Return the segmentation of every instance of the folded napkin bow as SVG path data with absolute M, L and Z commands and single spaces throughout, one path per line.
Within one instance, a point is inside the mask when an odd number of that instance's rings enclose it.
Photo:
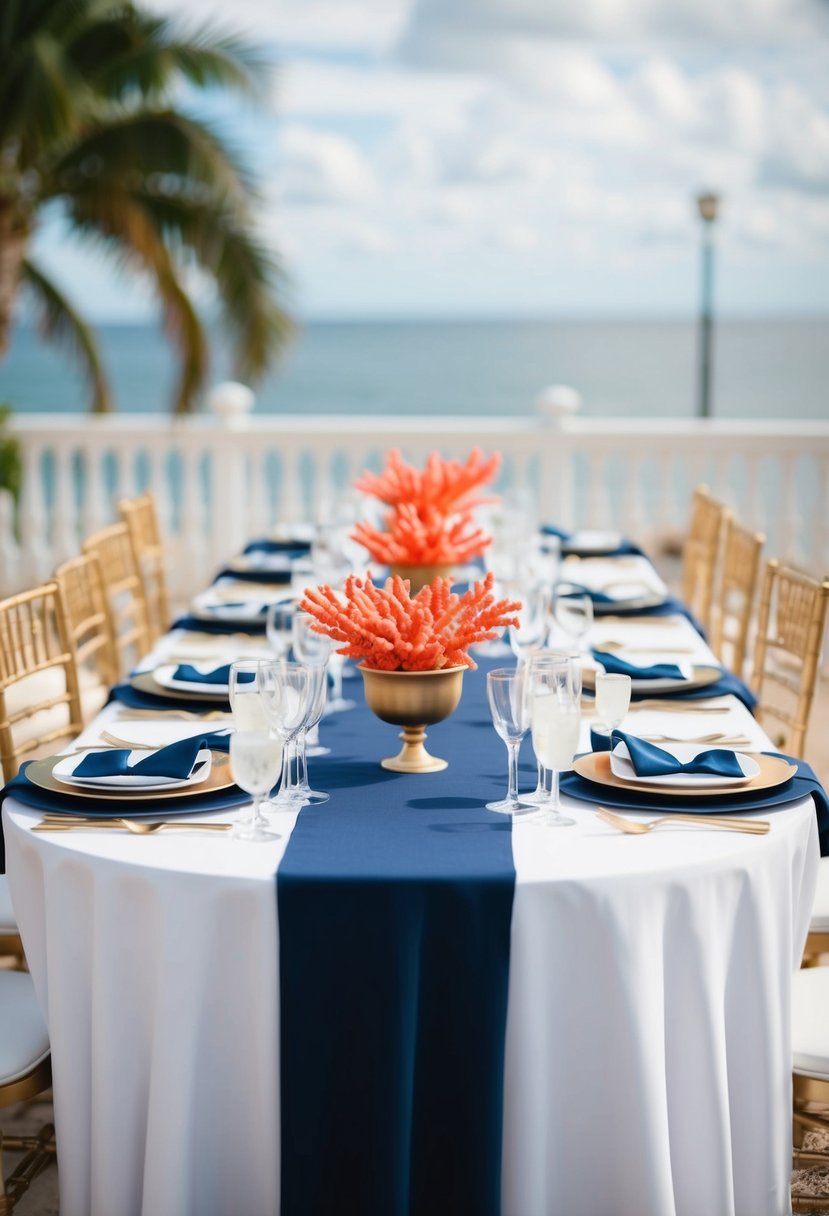
M 199 753 L 208 745 L 204 737 L 195 737 L 182 740 L 162 748 L 154 752 L 133 764 L 129 764 L 131 749 L 114 749 L 87 754 L 74 769 L 73 777 L 92 778 L 118 776 L 133 776 L 160 777 L 176 780 L 185 780 L 191 775 Z
M 607 674 L 618 674 L 627 675 L 634 679 L 656 679 L 660 678 L 682 680 L 686 678 L 686 674 L 679 665 L 670 663 L 659 663 L 648 666 L 641 666 L 629 663 L 613 654 L 594 648 L 591 652 L 594 659 L 603 666 Z
M 248 601 L 221 601 L 223 602 L 211 603 L 204 605 L 205 609 L 210 612 L 223 612 L 228 610 L 235 611 L 245 609 L 248 616 L 265 616 L 268 608 L 268 604 Z
M 192 664 L 183 663 L 177 666 L 171 679 L 178 682 L 195 683 L 209 685 L 228 686 L 230 677 L 230 664 L 225 664 L 207 672 L 201 671 Z M 241 672 L 237 677 L 240 683 L 249 683 L 254 681 L 256 677 L 256 672 Z
M 711 749 L 700 752 L 690 761 L 683 763 L 679 761 L 669 752 L 652 744 L 615 729 L 611 735 L 611 750 L 615 751 L 619 744 L 624 746 L 637 777 L 671 775 L 686 773 L 740 778 L 745 775 L 734 752 L 724 749 Z

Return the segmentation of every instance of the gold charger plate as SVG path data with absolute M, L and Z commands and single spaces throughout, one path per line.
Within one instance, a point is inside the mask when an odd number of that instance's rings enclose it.
M 212 763 L 210 773 L 206 780 L 190 787 L 167 790 L 157 787 L 152 790 L 137 790 L 122 786 L 114 787 L 98 792 L 85 787 L 71 786 L 57 780 L 52 774 L 54 766 L 66 757 L 54 756 L 30 762 L 25 774 L 31 783 L 52 793 L 89 800 L 123 800 L 131 804 L 186 798 L 194 798 L 232 788 L 234 784 L 230 776 L 228 753 L 212 752 Z
M 229 704 L 229 694 L 224 691 L 218 692 L 214 691 L 196 692 L 174 690 L 159 684 L 151 671 L 134 673 L 130 678 L 130 684 L 137 690 L 155 696 L 161 696 L 176 702 L 199 702 L 210 701 L 219 704 Z
M 737 796 L 776 787 L 783 784 L 797 773 L 797 767 L 779 758 L 752 752 L 743 752 L 756 761 L 760 769 L 757 776 L 739 784 L 699 787 L 684 789 L 678 786 L 657 785 L 620 779 L 614 775 L 610 767 L 610 751 L 588 753 L 573 762 L 573 771 L 585 779 L 595 783 L 633 792 L 639 792 L 663 799 L 667 797 L 722 798 L 730 793 Z
M 650 696 L 669 695 L 698 689 L 716 683 L 722 676 L 723 672 L 718 666 L 694 664 L 692 668 L 690 679 L 678 680 L 668 683 L 666 678 L 664 683 L 659 677 L 645 677 L 642 681 L 632 677 L 632 694 L 642 693 Z M 595 687 L 596 669 L 591 667 L 582 669 L 583 686 L 590 689 Z M 601 651 L 601 646 L 597 645 L 593 648 Z M 669 656 L 666 661 L 670 662 Z

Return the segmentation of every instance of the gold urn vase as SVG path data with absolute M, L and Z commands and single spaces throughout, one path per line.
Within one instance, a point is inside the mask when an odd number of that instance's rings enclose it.
M 386 722 L 403 727 L 400 737 L 404 745 L 396 756 L 383 759 L 380 766 L 391 771 L 409 773 L 424 773 L 441 771 L 447 767 L 448 761 L 430 755 L 424 746 L 426 727 L 442 721 L 453 713 L 461 698 L 464 666 L 413 672 L 375 670 L 360 663 L 359 668 L 363 677 L 367 704 L 377 717 Z
M 410 583 L 410 594 L 414 595 L 437 577 L 448 577 L 454 568 L 454 563 L 447 563 L 426 564 L 418 563 L 391 563 L 390 568 L 391 573 L 404 579 L 408 579 Z

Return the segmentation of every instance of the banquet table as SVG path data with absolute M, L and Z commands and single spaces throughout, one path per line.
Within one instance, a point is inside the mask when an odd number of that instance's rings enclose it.
M 3 809 L 10 889 L 27 956 L 51 1037 L 62 1216 L 310 1216 L 317 1213 L 503 1212 L 505 1216 L 779 1216 L 790 1211 L 790 981 L 805 942 L 817 872 L 819 841 L 811 796 L 770 811 L 771 832 L 759 837 L 696 827 L 627 838 L 601 822 L 592 804 L 564 798 L 573 828 L 547 829 L 531 816 L 509 819 L 481 810 L 482 801 L 503 795 L 507 757 L 490 724 L 484 692 L 485 671 L 505 661 L 481 657 L 479 672 L 466 673 L 462 703 L 451 720 L 429 730 L 430 750 L 450 760 L 446 773 L 415 776 L 382 773 L 377 761 L 394 750 L 395 728 L 379 724 L 364 706 L 360 680 L 348 682 L 357 709 L 323 719 L 320 735 L 333 754 L 310 762 L 312 784 L 333 794 L 324 807 L 278 813 L 279 839 L 260 845 L 195 831 L 141 838 L 107 830 L 33 834 L 40 813 L 7 796 Z M 283 1148 L 299 1115 L 284 1076 L 334 1074 L 337 1059 L 299 1060 L 282 1030 L 281 954 L 298 946 L 283 939 L 276 881 L 301 817 L 332 831 L 345 788 L 362 799 L 360 897 L 383 888 L 385 860 L 371 851 L 371 819 L 405 815 L 413 835 L 441 832 L 438 845 L 460 859 L 485 830 L 506 842 L 513 869 L 499 1122 L 500 1159 L 472 1162 L 496 1180 L 498 1203 L 486 1209 L 451 1192 L 385 1197 L 370 1179 L 383 1165 L 377 1144 L 359 1145 L 360 1160 L 341 1165 L 334 1142 L 356 1116 L 346 1103 L 309 1167 L 319 1176 L 358 1178 L 360 1191 L 312 1201 L 285 1192 Z M 718 699 L 718 717 L 634 706 L 626 723 L 642 733 L 714 730 L 747 736 L 756 751 L 771 749 L 764 732 L 736 696 Z M 712 661 L 711 651 L 687 619 L 597 618 L 589 640 L 678 650 L 696 662 Z M 112 701 L 79 740 L 91 744 L 103 730 L 165 743 L 205 729 L 198 721 L 129 719 L 129 708 Z M 318 1052 L 358 1053 L 346 987 L 321 1013 Z M 216 656 L 227 652 L 228 637 L 195 643 L 176 629 L 161 641 L 144 667 L 215 645 Z M 453 738 L 475 778 L 463 791 L 450 782 L 462 765 Z M 522 752 L 522 789 L 535 781 L 529 745 Z M 341 883 L 342 910 L 357 891 L 352 880 Z M 263 642 L 253 637 L 235 648 L 256 655 Z M 588 751 L 591 718 L 585 717 L 581 745 Z

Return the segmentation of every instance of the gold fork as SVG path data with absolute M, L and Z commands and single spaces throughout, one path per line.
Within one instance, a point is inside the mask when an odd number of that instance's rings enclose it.
M 52 815 L 46 814 L 42 822 L 32 826 L 32 832 L 60 832 L 84 829 L 104 829 L 109 830 L 122 828 L 136 835 L 151 835 L 164 829 L 224 831 L 229 830 L 233 825 L 227 822 L 181 821 L 165 821 L 148 823 L 124 818 L 110 819 L 105 818 L 93 819 L 76 818 L 70 821 L 65 815 L 61 820 Z
M 618 815 L 605 808 L 600 806 L 596 813 L 601 820 L 627 834 L 638 835 L 645 834 L 666 823 L 694 824 L 699 827 L 738 831 L 757 835 L 766 834 L 770 829 L 770 821 L 739 819 L 706 815 L 684 814 L 680 813 L 664 815 L 649 821 L 634 821 Z
M 118 719 L 128 719 L 143 720 L 147 719 L 162 720 L 174 718 L 186 720 L 206 721 L 213 720 L 219 720 L 232 721 L 232 715 L 231 711 L 213 711 L 199 712 L 180 709 L 131 709 L 125 706 L 118 711 Z

